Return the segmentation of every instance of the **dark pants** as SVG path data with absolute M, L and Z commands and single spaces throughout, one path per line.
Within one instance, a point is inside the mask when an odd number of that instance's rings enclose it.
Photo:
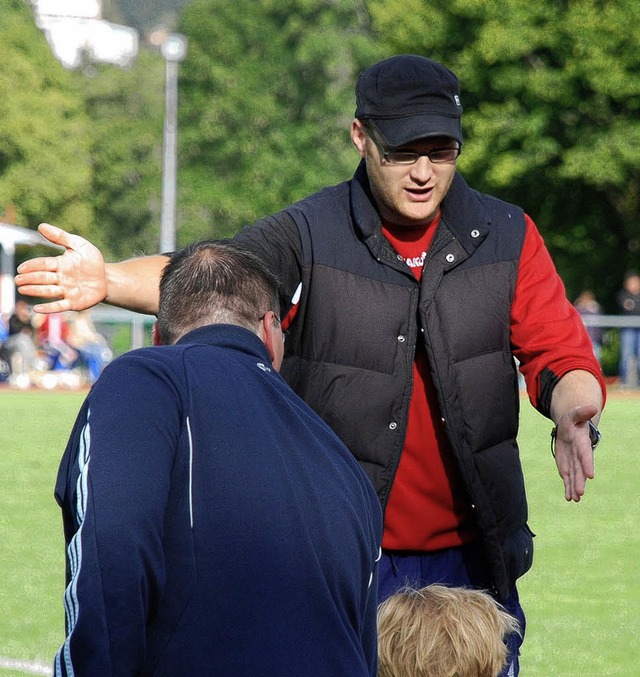
M 379 565 L 379 601 L 382 601 L 398 590 L 407 586 L 417 588 L 436 583 L 451 586 L 460 586 L 488 590 L 490 586 L 485 564 L 479 546 L 473 544 L 457 548 L 453 548 L 431 553 L 384 551 Z M 498 600 L 506 610 L 518 620 L 521 630 L 521 636 L 513 634 L 505 638 L 509 653 L 507 664 L 500 677 L 516 677 L 519 673 L 519 650 L 524 638 L 526 622 L 523 610 L 520 605 L 516 588 L 506 600 L 502 599 Z

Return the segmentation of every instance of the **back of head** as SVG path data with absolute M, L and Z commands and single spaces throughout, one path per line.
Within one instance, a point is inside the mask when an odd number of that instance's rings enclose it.
M 431 585 L 418 590 L 406 589 L 393 595 L 381 604 L 378 611 L 378 645 L 379 662 L 378 677 L 497 677 L 506 663 L 507 650 L 503 637 L 512 632 L 519 632 L 518 623 L 486 592 L 463 588 L 451 588 L 439 585 Z
M 173 254 L 163 271 L 160 284 L 160 298 L 157 328 L 160 340 L 165 345 L 173 344 L 186 333 L 199 327 L 212 324 L 235 324 L 254 331 L 262 316 L 270 309 L 279 315 L 278 280 L 256 256 L 226 241 L 209 240 L 192 244 Z
M 356 110 L 355 117 L 374 126 L 384 142 L 391 147 L 399 147 L 422 138 L 442 136 L 454 139 L 462 145 L 461 117 L 462 111 L 458 79 L 454 73 L 439 63 L 418 55 L 397 55 L 377 63 L 361 73 L 356 82 Z

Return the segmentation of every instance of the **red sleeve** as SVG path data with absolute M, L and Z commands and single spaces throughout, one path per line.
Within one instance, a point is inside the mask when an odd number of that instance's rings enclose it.
M 568 372 L 577 369 L 590 372 L 597 378 L 605 399 L 606 391 L 601 367 L 594 353 L 591 342 L 579 314 L 567 298 L 564 285 L 556 270 L 542 238 L 533 221 L 526 215 L 526 234 L 521 255 L 511 316 L 511 340 L 515 356 L 520 362 L 520 369 L 526 381 L 528 394 L 533 406 L 548 416 L 552 389 L 558 380 Z
M 35 336 L 37 344 L 40 345 L 48 338 L 50 317 L 49 315 L 45 315 L 44 320 L 37 327 L 35 332 Z

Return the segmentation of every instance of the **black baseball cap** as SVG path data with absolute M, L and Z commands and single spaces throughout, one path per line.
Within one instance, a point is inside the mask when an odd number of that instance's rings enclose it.
M 450 137 L 462 144 L 461 117 L 463 108 L 461 104 L 458 79 L 454 73 L 442 65 L 428 58 L 416 55 L 397 55 L 378 62 L 360 74 L 356 82 L 356 118 L 370 122 L 383 139 L 391 147 L 398 147 L 419 139 L 436 136 Z

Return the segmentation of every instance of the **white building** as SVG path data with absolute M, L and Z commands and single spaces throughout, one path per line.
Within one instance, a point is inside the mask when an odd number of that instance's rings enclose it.
M 48 42 L 56 58 L 67 68 L 76 69 L 87 59 L 91 62 L 109 63 L 124 67 L 129 66 L 137 56 L 139 43 L 138 32 L 132 28 L 107 22 L 102 19 L 102 0 L 30 0 L 34 10 L 36 24 L 45 34 Z

